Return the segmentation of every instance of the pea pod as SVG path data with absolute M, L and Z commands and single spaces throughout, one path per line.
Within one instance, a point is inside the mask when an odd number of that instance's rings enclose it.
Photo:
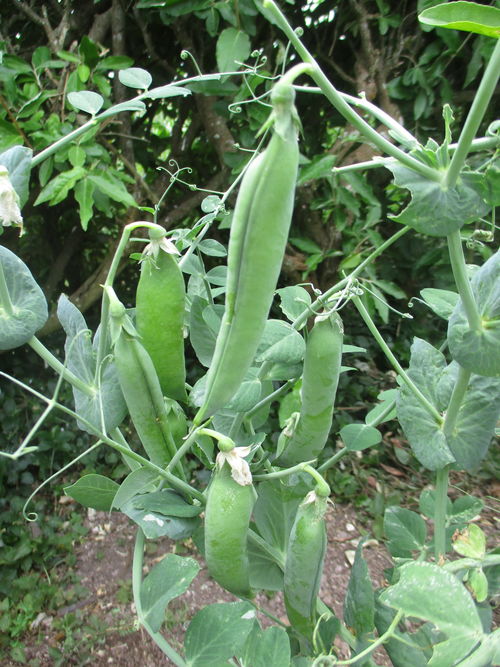
M 173 254 L 162 246 L 163 240 L 152 240 L 141 263 L 141 272 L 136 295 L 136 325 L 143 345 L 151 357 L 158 376 L 163 394 L 171 398 L 182 401 L 186 400 L 185 380 L 186 380 L 183 331 L 185 298 L 185 286 L 182 273 Z
M 256 494 L 252 484 L 241 485 L 232 477 L 230 465 L 223 459 L 219 460 L 209 488 L 205 513 L 205 557 L 210 575 L 224 588 L 235 595 L 248 598 L 252 596 L 249 578 L 249 566 L 247 548 L 247 537 L 252 510 L 256 499 Z
M 300 504 L 290 534 L 286 558 L 284 574 L 284 597 L 286 610 L 290 622 L 296 630 L 306 637 L 311 638 L 316 621 L 316 601 L 320 586 L 326 549 L 326 539 L 325 516 L 327 504 L 327 497 L 321 496 L 315 491 L 311 491 Z
M 168 420 L 168 414 L 161 389 L 151 358 L 136 336 L 132 335 L 122 328 L 116 338 L 114 345 L 114 356 L 119 382 L 134 426 L 148 456 L 153 463 L 163 467 L 171 460 L 176 450 L 170 430 Z
M 228 251 L 228 269 L 225 310 L 211 365 L 208 371 L 204 403 L 195 418 L 195 424 L 218 411 L 234 396 L 252 362 L 265 326 L 282 264 L 292 216 L 299 158 L 293 85 L 281 82 L 273 88 L 274 133 L 266 149 L 250 166 L 242 181 L 233 216 Z
M 332 424 L 334 405 L 340 371 L 343 339 L 343 326 L 339 315 L 335 313 L 330 316 L 318 316 L 312 329 L 309 334 L 306 346 L 301 394 L 301 412 L 294 430 L 277 462 L 281 466 L 287 467 L 316 458 L 325 446 Z

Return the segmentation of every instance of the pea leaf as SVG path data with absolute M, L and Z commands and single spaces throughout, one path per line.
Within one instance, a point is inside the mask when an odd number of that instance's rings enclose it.
M 400 570 L 400 578 L 398 583 L 382 592 L 380 599 L 383 603 L 395 609 L 402 609 L 405 615 L 429 621 L 450 638 L 434 646 L 434 654 L 428 666 L 451 665 L 458 659 L 469 653 L 483 636 L 483 630 L 480 618 L 473 600 L 460 581 L 453 575 L 435 564 L 424 562 L 414 562 L 403 566 Z
M 453 291 L 431 288 L 426 288 L 420 291 L 422 298 L 434 313 L 446 320 L 449 319 L 459 299 L 459 295 Z
M 411 557 L 413 551 L 417 550 L 421 551 L 425 545 L 425 541 L 427 533 L 426 524 L 422 517 L 414 512 L 397 506 L 393 506 L 386 509 L 384 516 L 384 532 L 389 541 L 388 546 L 390 552 L 393 557 Z
M 500 347 L 500 251 L 496 251 L 476 272 L 471 281 L 471 288 L 476 302 L 480 317 L 480 329 L 470 330 L 465 310 L 461 299 L 457 304 L 449 320 L 448 333 L 448 342 L 451 355 L 460 365 L 474 373 L 486 376 L 500 376 L 500 355 L 498 351 Z
M 340 436 L 346 448 L 350 451 L 360 451 L 375 446 L 381 442 L 382 438 L 381 434 L 378 429 L 366 424 L 360 423 L 351 423 L 353 424 L 348 424 L 341 429 Z
M 27 342 L 45 323 L 48 317 L 48 311 L 45 296 L 33 277 L 27 266 L 14 253 L 0 245 L 0 270 L 5 281 L 6 294 L 0 296 L 0 350 L 9 350 L 20 346 Z M 8 299 L 6 303 L 3 298 Z
M 284 315 L 292 322 L 306 310 L 311 303 L 311 296 L 304 288 L 298 285 L 290 286 L 276 290 L 280 298 L 280 307 Z M 306 322 L 305 321 L 301 328 L 305 326 Z
M 200 513 L 203 507 L 194 505 L 188 503 L 172 489 L 163 489 L 163 490 L 137 495 L 132 502 L 135 508 L 160 513 L 166 516 L 185 517 L 197 517 Z
M 190 667 L 218 667 L 227 664 L 227 660 L 240 652 L 248 636 L 254 625 L 256 613 L 252 605 L 247 602 L 234 602 L 232 603 L 218 603 L 206 606 L 196 614 L 187 629 L 184 644 L 186 658 Z
M 80 91 L 76 92 L 72 92 L 68 93 L 68 101 L 77 109 L 85 112 L 93 116 L 99 112 L 104 103 L 104 99 L 100 94 L 90 91 Z
M 432 236 L 445 236 L 459 229 L 465 224 L 475 221 L 485 215 L 490 207 L 484 200 L 485 189 L 484 178 L 481 174 L 473 172 L 463 172 L 455 187 L 445 189 L 438 183 L 432 181 L 410 169 L 396 162 L 391 162 L 386 164 L 393 173 L 395 184 L 399 186 L 410 190 L 412 199 L 409 205 L 397 216 L 392 216 L 394 220 L 410 227 L 424 234 Z
M 400 388 L 397 399 L 397 410 L 398 418 L 415 456 L 421 464 L 431 470 L 439 469 L 455 460 L 448 446 L 444 433 L 434 418 L 425 408 L 409 388 L 404 383 Z M 443 387 L 449 380 L 445 358 L 441 353 L 424 340 L 415 338 L 411 348 L 410 366 L 408 372 L 409 376 L 424 395 L 439 412 L 444 411 L 448 404 L 450 389 L 443 393 Z
M 119 81 L 125 86 L 137 89 L 148 89 L 152 81 L 152 77 L 149 72 L 141 68 L 133 67 L 119 70 L 118 75 Z
M 128 501 L 121 504 L 121 511 L 125 514 L 141 528 L 148 539 L 156 539 L 167 536 L 174 540 L 178 540 L 185 539 L 192 536 L 200 524 L 200 520 L 196 517 L 181 517 L 169 516 L 160 511 L 154 511 L 147 509 L 136 507 L 136 503 L 141 504 L 140 496 L 136 496 Z
M 415 636 L 406 632 L 402 632 L 396 628 L 393 637 L 384 643 L 384 647 L 388 654 L 394 667 L 426 667 L 431 653 L 430 648 L 426 651 L 423 647 L 418 646 L 415 640 Z M 393 620 L 396 612 L 380 603 L 377 597 L 375 611 L 375 623 L 379 636 L 386 632 Z
M 290 643 L 286 631 L 282 628 L 275 626 L 263 630 L 256 624 L 249 635 L 245 645 L 243 655 L 239 657 L 239 661 L 243 667 L 268 667 L 271 665 L 274 667 L 290 667 L 290 655 L 291 657 Z
M 263 335 L 257 350 L 256 359 L 259 363 L 266 361 L 274 363 L 294 364 L 299 362 L 303 359 L 305 350 L 305 342 L 302 336 L 289 324 L 281 320 L 267 320 Z
M 155 489 L 155 483 L 159 476 L 153 471 L 142 467 L 134 470 L 123 480 L 118 489 L 113 500 L 112 507 L 119 509 L 133 497 L 141 493 L 146 493 Z
M 424 10 L 418 17 L 419 21 L 425 24 L 435 27 L 446 28 L 480 34 L 492 37 L 500 38 L 500 11 L 498 8 L 485 5 L 481 5 L 475 2 L 459 1 L 441 4 Z
M 183 594 L 188 588 L 200 570 L 200 566 L 196 560 L 190 557 L 183 557 L 170 553 L 152 568 L 141 584 L 140 594 L 142 609 L 145 619 L 155 633 L 159 631 L 165 619 L 165 611 L 170 601 Z
M 216 50 L 217 65 L 219 72 L 226 72 L 238 70 L 243 62 L 247 59 L 250 54 L 251 49 L 250 40 L 247 34 L 240 30 L 230 27 L 222 31 L 217 41 Z
M 117 483 L 110 479 L 102 475 L 96 474 L 89 474 L 81 477 L 78 481 L 71 485 L 64 488 L 66 494 L 84 506 L 100 511 L 110 511 L 112 507 L 113 499 L 119 487 Z
M 365 641 L 373 631 L 375 626 L 374 621 L 375 604 L 373 591 L 367 565 L 363 557 L 363 539 L 357 546 L 355 558 L 350 577 L 344 603 L 344 621 L 353 631 L 358 640 L 358 644 L 355 653 L 361 651 Z

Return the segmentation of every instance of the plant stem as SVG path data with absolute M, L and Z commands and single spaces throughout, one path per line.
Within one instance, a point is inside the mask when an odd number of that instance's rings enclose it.
M 365 323 L 378 344 L 393 367 L 410 390 L 419 401 L 429 414 L 433 416 L 437 423 L 441 426 L 444 420 L 439 412 L 422 393 L 404 370 L 388 346 L 379 332 L 370 316 L 359 297 L 353 296 L 352 300 Z
M 14 316 L 14 308 L 10 296 L 4 273 L 2 264 L 0 262 L 0 308 L 4 310 L 8 316 Z
M 31 168 L 33 168 L 58 151 L 62 147 L 71 142 L 89 130 L 98 125 L 99 125 L 100 121 L 98 117 L 96 117 L 91 119 L 81 126 L 61 138 L 36 155 L 32 157 L 31 164 Z
M 322 472 L 330 468 L 339 460 L 345 456 L 348 452 L 347 448 L 343 447 L 331 457 L 324 462 L 323 464 L 318 467 L 318 472 Z
M 438 562 L 444 557 L 446 550 L 446 510 L 448 494 L 449 467 L 447 466 L 436 472 L 435 503 L 434 516 L 434 543 L 435 557 Z
M 274 471 L 264 474 L 253 475 L 253 480 L 256 481 L 268 481 L 268 480 L 284 478 L 290 476 L 291 474 L 303 472 L 306 466 L 307 466 L 315 461 L 313 459 L 312 461 L 300 463 L 296 465 L 289 468 L 283 469 L 278 471 Z
M 481 319 L 474 296 L 471 285 L 467 275 L 467 271 L 459 229 L 448 236 L 447 238 L 450 261 L 455 282 L 466 314 L 470 329 L 474 331 L 481 331 Z
M 264 551 L 278 566 L 284 572 L 285 564 L 285 556 L 280 552 L 269 544 L 253 530 L 249 528 L 248 535 L 248 540 L 253 543 Z
M 349 276 L 343 279 L 331 287 L 322 295 L 311 304 L 308 309 L 302 312 L 294 321 L 292 325 L 295 329 L 300 329 L 303 324 L 307 321 L 311 314 L 316 312 L 325 306 L 325 302 L 337 292 L 344 288 L 347 284 L 355 278 L 375 259 L 396 241 L 410 230 L 408 226 L 404 226 L 383 243 L 371 252 L 352 272 Z
M 467 154 L 494 92 L 500 75 L 500 40 L 497 40 L 494 50 L 481 80 L 458 141 L 458 146 L 454 153 L 449 166 L 446 172 L 443 184 L 449 188 L 454 187 L 464 164 Z
M 36 336 L 34 336 L 28 341 L 28 345 L 52 368 L 75 388 L 90 397 L 96 396 L 98 392 L 96 388 L 84 382 L 73 373 L 50 352 Z
M 463 558 L 443 564 L 443 569 L 452 572 L 460 571 L 460 570 L 480 567 L 484 568 L 487 567 L 500 565 L 500 554 L 487 554 L 480 560 L 468 558 Z
M 178 667 L 187 667 L 185 660 L 180 656 L 160 633 L 153 631 L 145 619 L 142 608 L 141 597 L 142 574 L 143 566 L 144 538 L 142 530 L 138 527 L 137 531 L 133 557 L 132 583 L 134 602 L 136 608 L 139 621 L 157 645 L 170 660 Z
M 440 181 L 440 176 L 437 170 L 424 164 L 401 150 L 383 137 L 375 130 L 351 108 L 321 70 L 314 58 L 301 41 L 277 5 L 271 0 L 264 0 L 264 6 L 266 13 L 270 13 L 274 20 L 290 41 L 303 61 L 310 64 L 313 68 L 310 73 L 311 77 L 321 89 L 326 97 L 341 114 L 369 140 L 375 144 L 380 150 L 397 159 L 403 164 L 433 181 Z
M 446 437 L 450 436 L 454 431 L 460 408 L 468 387 L 472 372 L 465 369 L 461 366 L 459 366 L 458 375 L 446 413 L 443 428 L 443 432 Z
M 340 665 L 347 665 L 357 663 L 362 658 L 369 655 L 379 646 L 384 643 L 393 636 L 396 629 L 404 614 L 401 608 L 396 614 L 390 625 L 384 633 L 371 643 L 369 647 L 359 653 L 354 657 L 348 660 L 342 661 L 338 661 L 333 664 Z

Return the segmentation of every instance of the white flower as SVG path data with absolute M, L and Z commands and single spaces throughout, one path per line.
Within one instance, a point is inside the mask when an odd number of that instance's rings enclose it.
M 0 224 L 6 227 L 12 225 L 19 226 L 22 233 L 23 221 L 19 206 L 19 197 L 13 187 L 9 177 L 9 173 L 6 167 L 0 165 Z
M 180 255 L 180 253 L 173 242 L 165 237 L 160 240 L 156 240 L 152 241 L 145 247 L 143 255 L 146 256 L 151 256 L 156 259 L 160 250 L 162 250 L 169 254 L 175 254 Z
M 231 475 L 237 483 L 243 486 L 252 484 L 252 477 L 248 463 L 244 457 L 248 456 L 251 450 L 250 446 L 245 447 L 236 447 L 228 452 L 224 452 L 220 451 L 217 456 L 216 461 L 217 466 L 222 467 L 226 461 L 231 469 Z

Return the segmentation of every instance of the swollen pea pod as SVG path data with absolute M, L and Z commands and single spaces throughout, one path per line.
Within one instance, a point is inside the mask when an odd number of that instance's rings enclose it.
M 281 268 L 292 217 L 299 156 L 297 136 L 297 117 L 294 105 L 294 90 L 291 83 L 281 81 L 273 87 L 272 95 L 274 128 L 272 137 L 265 151 L 251 163 L 242 181 L 234 211 L 228 248 L 228 267 L 225 310 L 214 353 L 207 377 L 204 403 L 195 417 L 195 424 L 218 411 L 234 396 L 253 360 L 266 323 Z
M 307 339 L 301 393 L 301 409 L 299 418 L 291 436 L 287 438 L 284 450 L 276 462 L 279 466 L 288 467 L 316 458 L 325 446 L 332 424 L 334 405 L 341 365 L 343 334 L 343 324 L 337 312 L 330 315 L 318 315 Z
M 320 586 L 326 549 L 326 539 L 325 516 L 328 498 L 316 490 L 310 492 L 299 506 L 290 534 L 285 564 L 284 577 L 284 597 L 287 614 L 291 624 L 298 632 L 308 638 L 312 637 L 316 621 L 316 602 Z
M 132 421 L 143 446 L 150 460 L 161 467 L 165 467 L 176 453 L 176 448 L 169 425 L 169 416 L 157 375 L 150 356 L 138 339 L 138 335 L 126 313 L 123 304 L 119 301 L 111 287 L 106 287 L 107 296 L 110 302 L 110 329 L 113 346 L 114 361 L 120 386 Z M 182 477 L 182 469 L 178 468 Z
M 205 557 L 210 575 L 224 588 L 235 595 L 246 598 L 252 597 L 249 578 L 249 565 L 247 547 L 247 538 L 251 514 L 256 498 L 256 493 L 250 479 L 250 483 L 241 484 L 233 478 L 230 463 L 220 453 L 208 492 L 205 514 Z
M 185 386 L 186 375 L 185 366 L 183 329 L 185 302 L 185 286 L 182 273 L 174 256 L 175 246 L 171 245 L 163 238 L 156 238 L 157 230 L 151 230 L 152 237 L 141 262 L 141 272 L 136 295 L 136 324 L 142 343 L 153 361 L 164 395 L 177 400 L 187 401 Z

